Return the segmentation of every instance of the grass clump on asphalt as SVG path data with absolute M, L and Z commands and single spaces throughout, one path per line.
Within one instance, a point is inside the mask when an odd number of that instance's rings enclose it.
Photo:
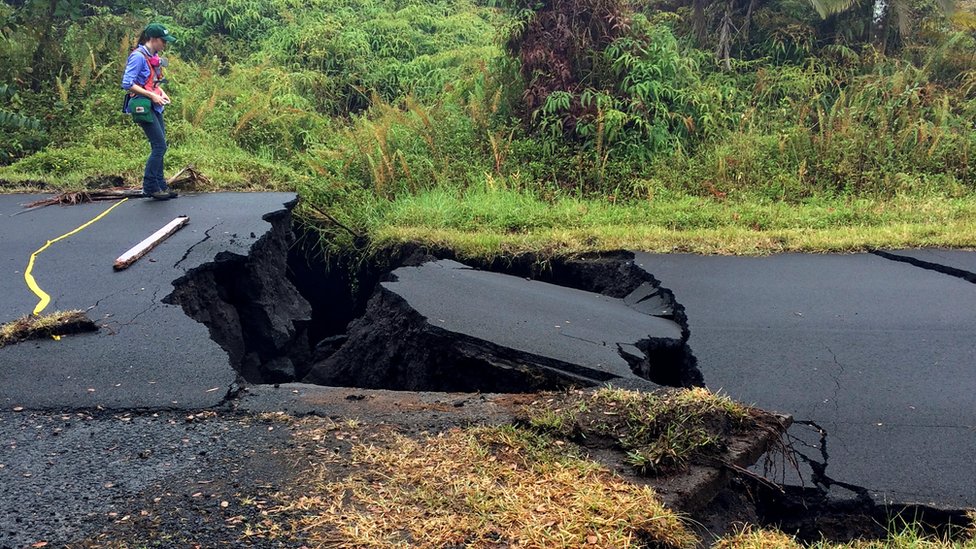
M 579 393 L 547 402 L 542 408 L 529 410 L 527 422 L 530 426 L 543 432 L 570 439 L 582 445 L 599 444 L 605 441 L 627 453 L 627 460 L 640 474 L 659 475 L 680 471 L 695 459 L 712 454 L 721 449 L 722 439 L 751 418 L 749 409 L 724 396 L 698 388 L 659 393 L 648 393 L 608 388 L 603 388 L 591 394 Z
M 318 477 L 307 484 L 308 495 L 278 509 L 285 516 L 297 516 L 290 527 L 307 542 L 335 547 L 398 547 L 509 546 L 545 548 L 590 545 L 596 547 L 689 547 L 695 540 L 676 515 L 663 507 L 651 488 L 628 483 L 601 466 L 579 456 L 562 444 L 523 428 L 509 426 L 460 429 L 414 438 L 395 433 L 353 446 L 349 456 L 329 456 L 331 466 L 320 468 Z M 338 464 L 344 474 L 329 476 Z
M 92 321 L 81 311 L 75 310 L 71 311 L 61 311 L 39 316 L 28 315 L 0 326 L 0 347 L 34 339 L 58 338 L 62 336 L 86 332 L 97 331 L 97 325 Z

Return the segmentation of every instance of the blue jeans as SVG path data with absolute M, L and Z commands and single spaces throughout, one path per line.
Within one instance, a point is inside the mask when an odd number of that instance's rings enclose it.
M 165 132 L 165 127 L 162 114 L 153 109 L 153 114 L 155 118 L 155 123 L 139 123 L 147 137 L 151 147 L 151 152 L 146 163 L 143 181 L 143 193 L 148 195 L 153 193 L 167 190 L 164 174 L 164 157 L 167 147 Z

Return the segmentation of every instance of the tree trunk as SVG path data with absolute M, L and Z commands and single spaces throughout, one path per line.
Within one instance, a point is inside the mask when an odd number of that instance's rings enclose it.
M 39 92 L 45 87 L 50 85 L 50 77 L 53 71 L 47 70 L 48 66 L 52 60 L 58 57 L 55 55 L 51 55 L 52 44 L 51 43 L 53 31 L 54 17 L 57 7 L 57 0 L 50 0 L 45 16 L 42 21 L 43 28 L 35 50 L 32 57 L 31 88 L 33 92 Z
M 889 28 L 892 11 L 891 0 L 874 0 L 871 25 L 871 40 L 876 49 L 884 55 L 886 48 Z
M 716 49 L 716 58 L 723 63 L 723 68 L 726 72 L 731 70 L 731 57 L 732 27 L 732 15 L 735 0 L 729 0 L 726 6 L 725 12 L 719 27 L 719 37 Z
M 704 44 L 706 36 L 706 30 L 707 24 L 705 12 L 706 4 L 706 0 L 693 0 L 693 13 L 692 17 L 693 21 L 693 29 L 697 43 L 700 45 Z

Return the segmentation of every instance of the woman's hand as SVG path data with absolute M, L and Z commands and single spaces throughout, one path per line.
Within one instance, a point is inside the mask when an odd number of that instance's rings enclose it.
M 163 106 L 170 102 L 167 99 L 161 95 L 150 93 L 149 97 L 154 105 Z

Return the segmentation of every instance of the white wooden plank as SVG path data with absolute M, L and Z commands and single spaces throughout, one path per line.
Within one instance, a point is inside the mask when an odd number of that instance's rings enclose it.
M 163 241 L 187 224 L 190 219 L 186 216 L 181 216 L 176 218 L 160 229 L 133 247 L 117 258 L 114 264 L 114 269 L 118 271 L 127 268 Z

